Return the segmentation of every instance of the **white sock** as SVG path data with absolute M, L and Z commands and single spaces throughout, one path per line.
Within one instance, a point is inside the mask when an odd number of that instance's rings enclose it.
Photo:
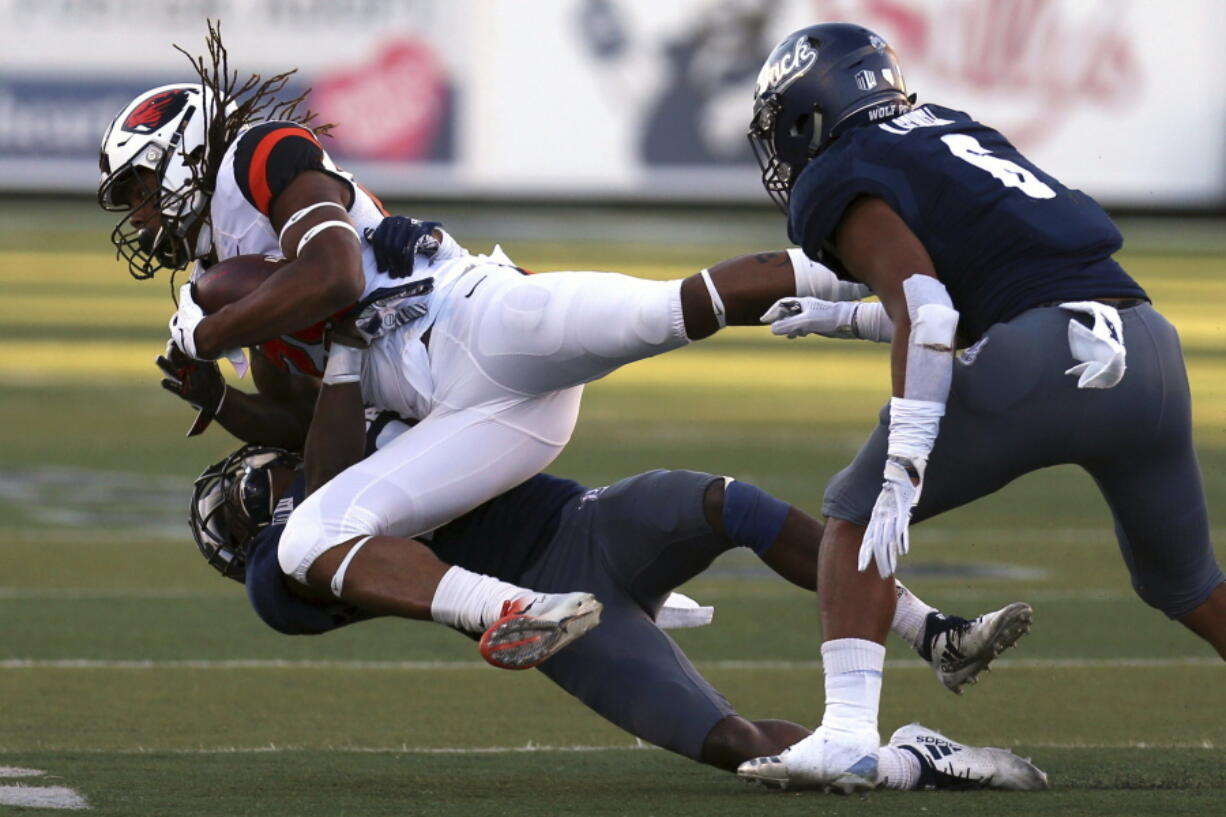
M 532 591 L 485 575 L 475 573 L 453 565 L 444 575 L 437 586 L 431 604 L 431 616 L 433 620 L 466 632 L 481 633 L 500 617 L 503 603 L 520 597 L 538 595 Z
M 895 746 L 884 746 L 878 750 L 878 779 L 881 786 L 888 789 L 910 790 L 917 787 L 921 769 L 919 759 L 912 753 Z
M 825 642 L 821 648 L 826 691 L 825 708 L 822 726 L 826 731 L 862 735 L 866 732 L 877 733 L 877 723 L 885 653 L 885 646 L 863 639 L 845 638 Z
M 916 649 L 920 648 L 925 629 L 925 623 L 928 615 L 939 610 L 926 604 L 905 587 L 902 583 L 895 580 L 897 601 L 891 629 Z

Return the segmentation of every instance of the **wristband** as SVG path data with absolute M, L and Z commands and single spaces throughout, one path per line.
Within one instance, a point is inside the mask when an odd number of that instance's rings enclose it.
M 857 303 L 852 314 L 851 323 L 851 329 L 857 338 L 878 342 L 890 342 L 893 337 L 893 325 L 882 304 L 878 302 Z
M 331 347 L 322 381 L 326 385 L 334 385 L 357 382 L 360 380 L 366 353 L 364 349 L 333 343 Z
M 915 461 L 926 461 L 934 445 L 939 429 L 939 422 L 945 411 L 945 403 L 893 397 L 890 402 L 890 420 L 887 455 Z

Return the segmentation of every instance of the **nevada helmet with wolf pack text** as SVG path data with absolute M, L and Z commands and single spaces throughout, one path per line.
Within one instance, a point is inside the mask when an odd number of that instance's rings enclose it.
M 181 269 L 196 255 L 192 246 L 193 228 L 200 224 L 208 208 L 214 180 L 206 178 L 212 151 L 224 150 L 225 145 L 209 145 L 209 133 L 235 109 L 233 102 L 227 102 L 223 111 L 214 93 L 200 84 L 183 83 L 160 86 L 138 95 L 112 122 L 103 139 L 100 156 L 99 204 L 109 212 L 129 211 L 112 232 L 111 240 L 117 249 L 117 256 L 128 263 L 130 273 L 139 280 L 151 277 L 159 268 Z M 160 215 L 156 227 L 137 227 L 131 223 L 132 214 L 152 204 Z M 140 204 L 132 207 L 132 186 L 140 183 L 135 168 L 146 168 L 156 175 L 156 185 L 138 191 Z
M 776 46 L 761 69 L 755 89 L 753 114 L 748 137 L 762 171 L 762 183 L 771 197 L 786 212 L 789 193 L 803 167 L 840 134 L 853 127 L 897 115 L 909 110 L 914 98 L 908 96 L 898 60 L 886 41 L 866 28 L 848 23 L 821 23 L 794 32 Z
M 298 455 L 285 449 L 272 446 L 245 445 L 224 459 L 208 467 L 195 481 L 189 509 L 189 520 L 193 538 L 207 562 L 224 576 L 243 582 L 245 578 L 246 552 L 251 539 L 263 528 L 271 523 L 278 498 L 273 488 L 271 471 L 275 468 L 298 469 L 303 462 Z

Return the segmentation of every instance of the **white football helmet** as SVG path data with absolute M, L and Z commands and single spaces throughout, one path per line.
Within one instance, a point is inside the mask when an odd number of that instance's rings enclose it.
M 213 152 L 225 150 L 225 145 L 209 144 L 209 134 L 225 132 L 220 126 L 235 109 L 234 101 L 226 100 L 223 110 L 213 92 L 199 84 L 184 83 L 161 86 L 144 92 L 125 107 L 109 126 L 101 146 L 99 203 L 105 210 L 128 213 L 111 234 L 119 257 L 128 262 L 131 274 L 138 279 L 150 278 L 160 268 L 181 269 L 195 256 L 194 229 L 207 211 L 214 182 L 209 173 Z M 137 227 L 130 222 L 133 213 L 152 203 L 160 214 L 158 225 Z M 140 202 L 133 208 L 133 186 L 142 183 L 134 169 L 143 167 L 155 173 L 157 185 L 137 190 Z

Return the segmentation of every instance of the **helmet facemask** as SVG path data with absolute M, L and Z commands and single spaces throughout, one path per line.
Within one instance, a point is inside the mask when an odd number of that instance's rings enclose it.
M 755 101 L 755 112 L 747 135 L 754 155 L 761 170 L 762 183 L 769 196 L 783 213 L 787 216 L 791 189 L 800 170 L 817 152 L 815 144 L 821 133 L 822 116 L 817 108 L 796 118 L 788 129 L 792 137 L 810 137 L 804 140 L 809 144 L 809 149 L 798 163 L 793 157 L 781 157 L 776 147 L 775 137 L 776 127 L 783 110 L 777 94 L 767 92 Z
M 273 489 L 272 471 L 279 468 L 297 469 L 302 461 L 296 454 L 276 447 L 248 445 L 205 470 L 195 482 L 189 513 L 189 522 L 195 542 L 208 563 L 224 576 L 243 583 L 245 576 L 247 549 L 252 539 L 271 522 L 278 497 Z

